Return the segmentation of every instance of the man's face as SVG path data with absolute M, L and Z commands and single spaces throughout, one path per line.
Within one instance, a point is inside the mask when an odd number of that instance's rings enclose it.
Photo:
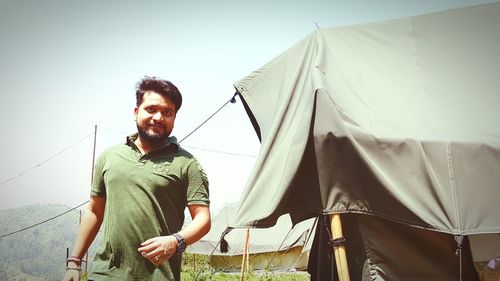
M 173 128 L 176 114 L 175 104 L 168 98 L 151 91 L 149 91 L 144 93 L 142 104 L 134 110 L 134 115 L 136 120 L 138 132 L 141 140 L 149 143 L 153 145 L 160 145 L 165 143 L 165 141 L 170 134 Z

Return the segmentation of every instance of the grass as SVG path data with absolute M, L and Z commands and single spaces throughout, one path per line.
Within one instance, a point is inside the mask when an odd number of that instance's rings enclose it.
M 266 273 L 264 274 L 253 274 L 245 275 L 244 280 L 249 281 L 301 281 L 310 280 L 310 276 L 306 273 Z M 240 281 L 240 274 L 233 274 L 221 272 L 207 275 L 200 275 L 197 280 L 194 275 L 187 275 L 183 274 L 181 277 L 181 281 L 236 281 Z
M 195 255 L 184 252 L 182 264 L 181 281 L 240 281 L 240 273 L 231 273 L 216 271 L 207 264 L 208 256 L 200 255 Z M 275 272 L 267 270 L 259 271 L 253 271 L 251 268 L 244 276 L 244 281 L 303 281 L 310 280 L 309 274 L 302 272 Z M 87 276 L 83 275 L 81 279 L 83 281 L 87 281 Z
M 181 276 L 181 281 L 240 281 L 240 273 L 231 273 L 216 271 L 208 265 L 207 261 L 208 257 L 201 255 L 194 255 L 186 253 L 183 256 L 183 262 Z M 246 281 L 301 281 L 310 280 L 309 274 L 302 272 L 275 272 L 267 270 L 259 271 L 253 271 L 251 268 L 244 276 Z

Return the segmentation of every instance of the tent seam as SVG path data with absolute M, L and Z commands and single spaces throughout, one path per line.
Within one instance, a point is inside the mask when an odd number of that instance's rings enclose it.
M 454 208 L 455 218 L 458 229 L 458 230 L 462 235 L 462 226 L 461 226 L 459 210 L 458 204 L 459 204 L 458 200 L 456 184 L 455 176 L 453 166 L 453 158 L 451 148 L 451 143 L 450 141 L 446 141 L 445 145 L 446 149 L 447 160 L 448 170 L 448 177 L 450 185 L 452 197 L 452 199 L 454 203 Z
M 455 223 L 458 229 L 454 228 L 454 232 L 463 232 L 462 227 L 460 222 L 460 218 L 458 204 L 458 196 L 457 192 L 454 172 L 453 167 L 453 158 L 451 152 L 451 146 L 450 141 L 446 139 L 445 144 L 447 165 L 448 167 L 448 180 L 450 185 L 453 204 L 453 208 Z M 428 104 L 428 92 L 425 86 L 422 78 L 422 74 L 419 62 L 418 63 L 417 46 L 415 37 L 416 35 L 415 30 L 413 27 L 413 23 L 410 19 L 408 22 L 408 34 L 410 42 L 410 48 L 414 62 L 413 63 L 420 82 L 420 87 L 422 91 L 422 95 L 424 104 Z M 438 121 L 432 116 L 428 116 L 431 125 L 440 133 L 447 139 L 450 139 L 445 132 L 441 129 Z

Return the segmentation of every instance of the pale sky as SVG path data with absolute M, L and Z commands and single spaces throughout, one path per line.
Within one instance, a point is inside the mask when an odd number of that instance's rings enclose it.
M 0 0 L 0 91 L 3 108 L 0 112 L 2 168 L 0 174 L 0 190 L 0 210 L 33 204 L 58 203 L 75 206 L 89 199 L 93 138 L 94 125 L 98 125 L 97 154 L 109 145 L 124 141 L 125 135 L 136 131 L 132 113 L 135 105 L 134 87 L 143 75 L 153 75 L 168 79 L 178 86 L 185 99 L 177 117 L 173 134 L 182 139 L 234 95 L 233 83 L 257 69 L 315 30 L 317 23 L 321 28 L 386 20 L 495 1 L 457 0 L 285 1 L 146 1 Z M 199 159 L 209 176 L 212 207 L 218 209 L 239 199 L 255 161 L 259 148 L 258 140 L 239 100 L 236 104 L 229 104 L 182 144 Z M 221 151 L 240 155 L 225 154 L 212 151 Z

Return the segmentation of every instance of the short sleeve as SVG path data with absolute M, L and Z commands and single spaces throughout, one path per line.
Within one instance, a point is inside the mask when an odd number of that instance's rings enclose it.
M 190 164 L 188 168 L 188 176 L 187 199 L 187 205 L 204 205 L 209 206 L 210 202 L 209 197 L 209 184 L 208 179 L 205 172 L 198 161 L 195 158 Z
M 90 195 L 96 197 L 104 197 L 106 196 L 106 192 L 104 180 L 104 166 L 105 158 L 103 154 L 97 159 L 95 166 L 94 167 L 94 176 L 92 182 L 91 190 Z

